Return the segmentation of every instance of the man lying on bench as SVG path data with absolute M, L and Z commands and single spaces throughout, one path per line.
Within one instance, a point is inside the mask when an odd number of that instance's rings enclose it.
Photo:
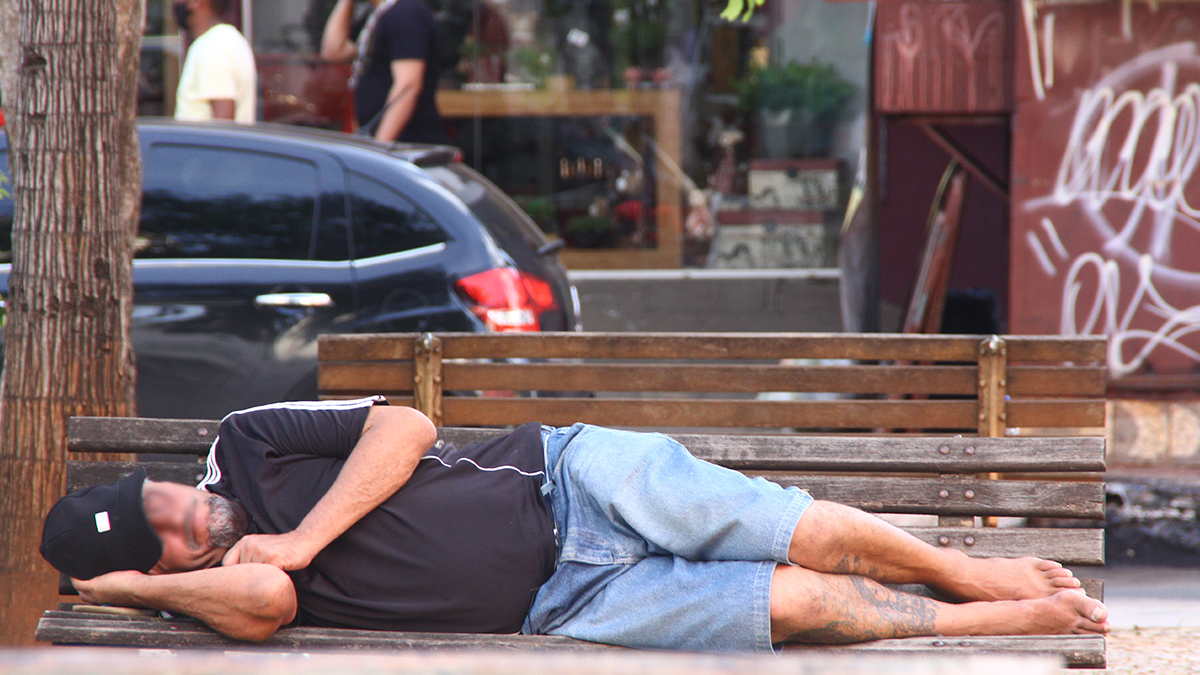
M 41 551 L 48 561 L 69 576 L 85 602 L 149 607 L 188 615 L 235 639 L 262 640 L 290 624 L 409 631 L 552 634 L 639 648 L 770 652 L 782 640 L 835 644 L 905 636 L 1107 633 L 1107 608 L 1084 594 L 1068 569 L 1041 559 L 973 559 L 956 550 L 932 547 L 873 516 L 699 460 L 668 437 L 581 425 L 561 429 L 525 424 L 504 437 L 460 448 L 436 441 L 436 429 L 421 413 L 372 398 L 357 401 L 284 403 L 229 414 L 208 457 L 208 473 L 198 487 L 145 480 L 144 472 L 62 498 L 47 515 Z M 965 603 L 951 604 L 891 590 L 883 585 L 918 583 Z

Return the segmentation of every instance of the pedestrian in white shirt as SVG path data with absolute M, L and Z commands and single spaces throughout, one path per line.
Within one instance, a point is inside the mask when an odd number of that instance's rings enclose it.
M 175 118 L 182 120 L 230 119 L 242 123 L 251 123 L 256 119 L 257 81 L 253 50 L 239 30 L 221 20 L 230 0 L 175 0 L 173 7 L 180 30 L 186 30 L 192 39 L 181 71 L 175 106 Z

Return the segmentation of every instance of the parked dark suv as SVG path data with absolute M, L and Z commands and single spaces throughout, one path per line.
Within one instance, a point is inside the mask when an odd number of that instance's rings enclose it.
M 388 146 L 356 136 L 276 125 L 185 124 L 146 118 L 139 126 L 144 178 L 140 231 L 135 244 L 133 338 L 138 367 L 138 413 L 143 416 L 214 418 L 239 408 L 287 399 L 316 397 L 316 337 L 325 332 L 494 331 L 577 330 L 578 299 L 553 251 L 557 250 L 518 207 L 486 179 L 459 162 L 456 149 L 430 146 Z M 0 196 L 0 293 L 7 292 L 13 200 Z M 0 169 L 8 187 L 7 138 L 0 134 Z

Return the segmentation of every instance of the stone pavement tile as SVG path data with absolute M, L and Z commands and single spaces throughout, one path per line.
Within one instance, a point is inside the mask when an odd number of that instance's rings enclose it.
M 1077 670 L 1065 671 L 1078 675 L 1193 675 L 1200 672 L 1200 627 L 1186 627 L 1170 628 L 1153 627 L 1114 630 L 1107 638 L 1107 670 Z

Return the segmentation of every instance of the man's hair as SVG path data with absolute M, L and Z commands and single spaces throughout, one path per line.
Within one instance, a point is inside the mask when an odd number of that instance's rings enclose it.
M 230 4 L 230 0 L 208 0 L 211 10 L 217 15 L 223 15 L 229 8 Z

